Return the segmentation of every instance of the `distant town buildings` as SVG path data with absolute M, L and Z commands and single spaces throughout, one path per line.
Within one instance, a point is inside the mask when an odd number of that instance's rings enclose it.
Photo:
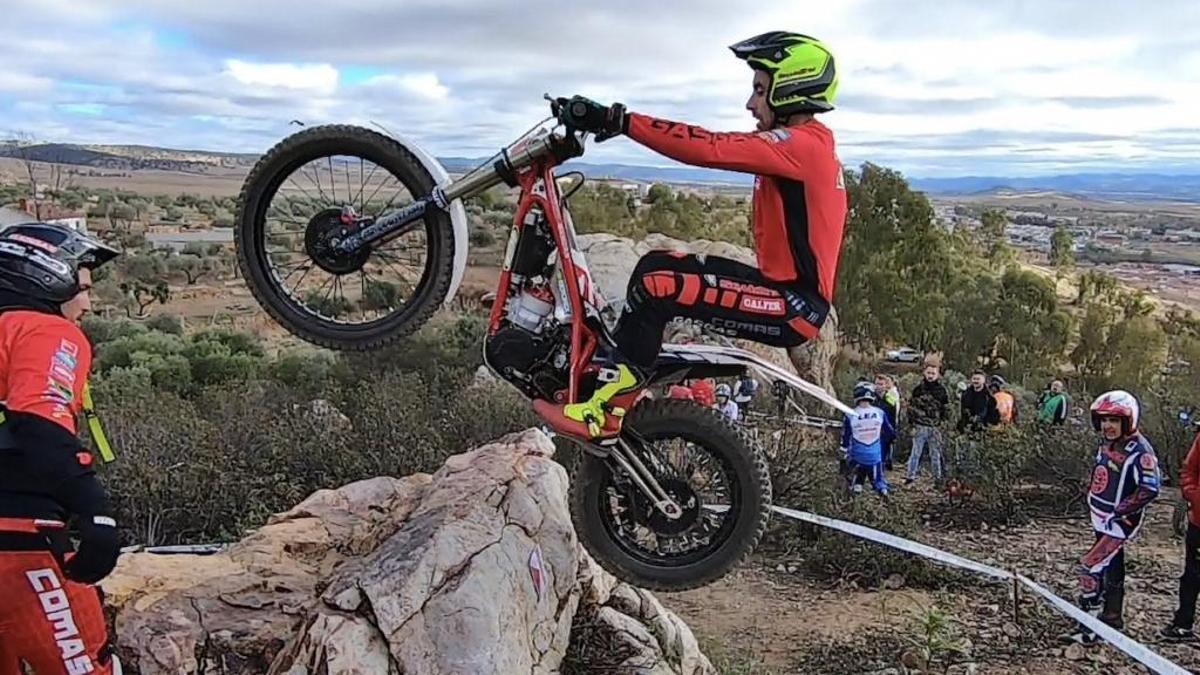
M 32 200 L 22 198 L 16 206 L 0 206 L 0 227 L 40 220 L 42 222 L 63 225 L 84 233 L 88 233 L 86 213 L 68 210 L 47 200 L 37 204 Z

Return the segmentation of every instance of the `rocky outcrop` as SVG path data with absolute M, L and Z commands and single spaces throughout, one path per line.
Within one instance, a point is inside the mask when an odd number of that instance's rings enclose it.
M 582 643 L 608 634 L 622 646 L 624 672 L 688 674 L 714 672 L 687 627 L 650 594 L 619 583 L 596 565 L 579 546 L 567 508 L 567 474 L 551 457 L 554 447 L 543 433 L 531 430 L 451 458 L 435 474 L 376 478 L 317 493 L 214 556 L 127 553 L 103 586 L 113 618 L 119 653 L 129 672 L 150 674 L 211 672 L 303 675 L 319 673 L 551 673 L 586 656 Z
M 579 244 L 586 257 L 595 282 L 601 293 L 618 314 L 624 303 L 628 281 L 639 258 L 650 250 L 665 249 L 730 258 L 751 265 L 757 264 L 753 250 L 726 242 L 702 240 L 686 242 L 659 234 L 652 234 L 639 242 L 606 233 L 580 235 Z M 780 366 L 792 366 L 800 376 L 833 393 L 833 374 L 838 351 L 836 310 L 832 312 L 822 329 L 819 340 L 788 350 L 766 347 L 753 342 L 737 341 L 739 347 L 752 351 Z M 683 337 L 699 340 L 704 339 L 696 328 L 687 325 L 671 327 L 667 336 L 668 341 L 678 341 Z

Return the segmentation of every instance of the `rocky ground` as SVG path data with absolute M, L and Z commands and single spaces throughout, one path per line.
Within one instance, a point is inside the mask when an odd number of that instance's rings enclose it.
M 1010 585 L 949 573 L 943 588 L 909 588 L 905 579 L 893 578 L 880 590 L 807 579 L 800 570 L 802 552 L 790 558 L 762 554 L 734 574 L 707 588 L 658 596 L 690 626 L 721 672 L 762 675 L 780 673 L 891 673 L 922 672 L 922 651 L 933 647 L 936 656 L 926 672 L 1018 674 L 1023 673 L 1138 673 L 1147 671 L 1112 646 L 1063 648 L 1055 639 L 1072 624 L 1033 593 L 1022 588 L 1015 616 Z M 921 538 L 926 543 L 986 563 L 1021 572 L 1067 599 L 1075 598 L 1075 561 L 1091 542 L 1090 530 L 1083 518 L 1043 519 L 1018 527 L 962 529 L 927 522 Z M 1158 641 L 1156 631 L 1171 618 L 1183 553 L 1181 540 L 1171 538 L 1170 517 L 1175 491 L 1170 489 L 1153 506 L 1140 539 L 1127 549 L 1126 633 L 1183 667 L 1200 673 L 1200 647 Z M 925 488 L 916 487 L 932 505 L 938 498 Z

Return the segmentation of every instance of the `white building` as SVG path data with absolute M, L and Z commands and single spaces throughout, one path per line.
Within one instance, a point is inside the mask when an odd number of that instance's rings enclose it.
M 67 226 L 79 232 L 88 233 L 86 213 L 69 211 L 53 203 L 43 202 L 36 209 L 34 203 L 23 198 L 16 206 L 0 206 L 0 227 L 36 221 Z M 35 214 L 40 212 L 40 220 Z

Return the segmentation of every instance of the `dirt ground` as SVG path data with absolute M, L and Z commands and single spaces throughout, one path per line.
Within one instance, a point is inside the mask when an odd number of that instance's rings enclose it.
M 1010 585 L 980 579 L 959 582 L 940 589 L 862 589 L 806 578 L 794 561 L 760 554 L 730 575 L 706 588 L 659 596 L 691 626 L 703 646 L 714 646 L 708 653 L 724 672 L 766 674 L 799 673 L 867 673 L 899 675 L 912 657 L 920 640 L 916 620 L 935 606 L 955 621 L 954 635 L 969 641 L 968 655 L 936 663 L 929 672 L 1013 675 L 1020 673 L 1135 673 L 1148 671 L 1109 645 L 1063 648 L 1055 639 L 1073 625 L 1029 590 L 1021 590 L 1015 618 Z M 1071 601 L 1075 596 L 1075 561 L 1091 542 L 1090 526 L 1082 518 L 1037 520 L 1021 527 L 970 531 L 927 525 L 920 537 L 924 542 L 981 562 L 1019 571 Z M 1200 673 L 1200 645 L 1168 644 L 1157 639 L 1157 630 L 1170 620 L 1176 600 L 1184 546 L 1170 532 L 1171 505 L 1178 493 L 1169 487 L 1152 507 L 1141 535 L 1126 551 L 1125 633 L 1183 667 Z M 931 502 L 939 498 L 919 482 L 914 488 Z M 903 481 L 899 474 L 892 476 L 893 485 Z

